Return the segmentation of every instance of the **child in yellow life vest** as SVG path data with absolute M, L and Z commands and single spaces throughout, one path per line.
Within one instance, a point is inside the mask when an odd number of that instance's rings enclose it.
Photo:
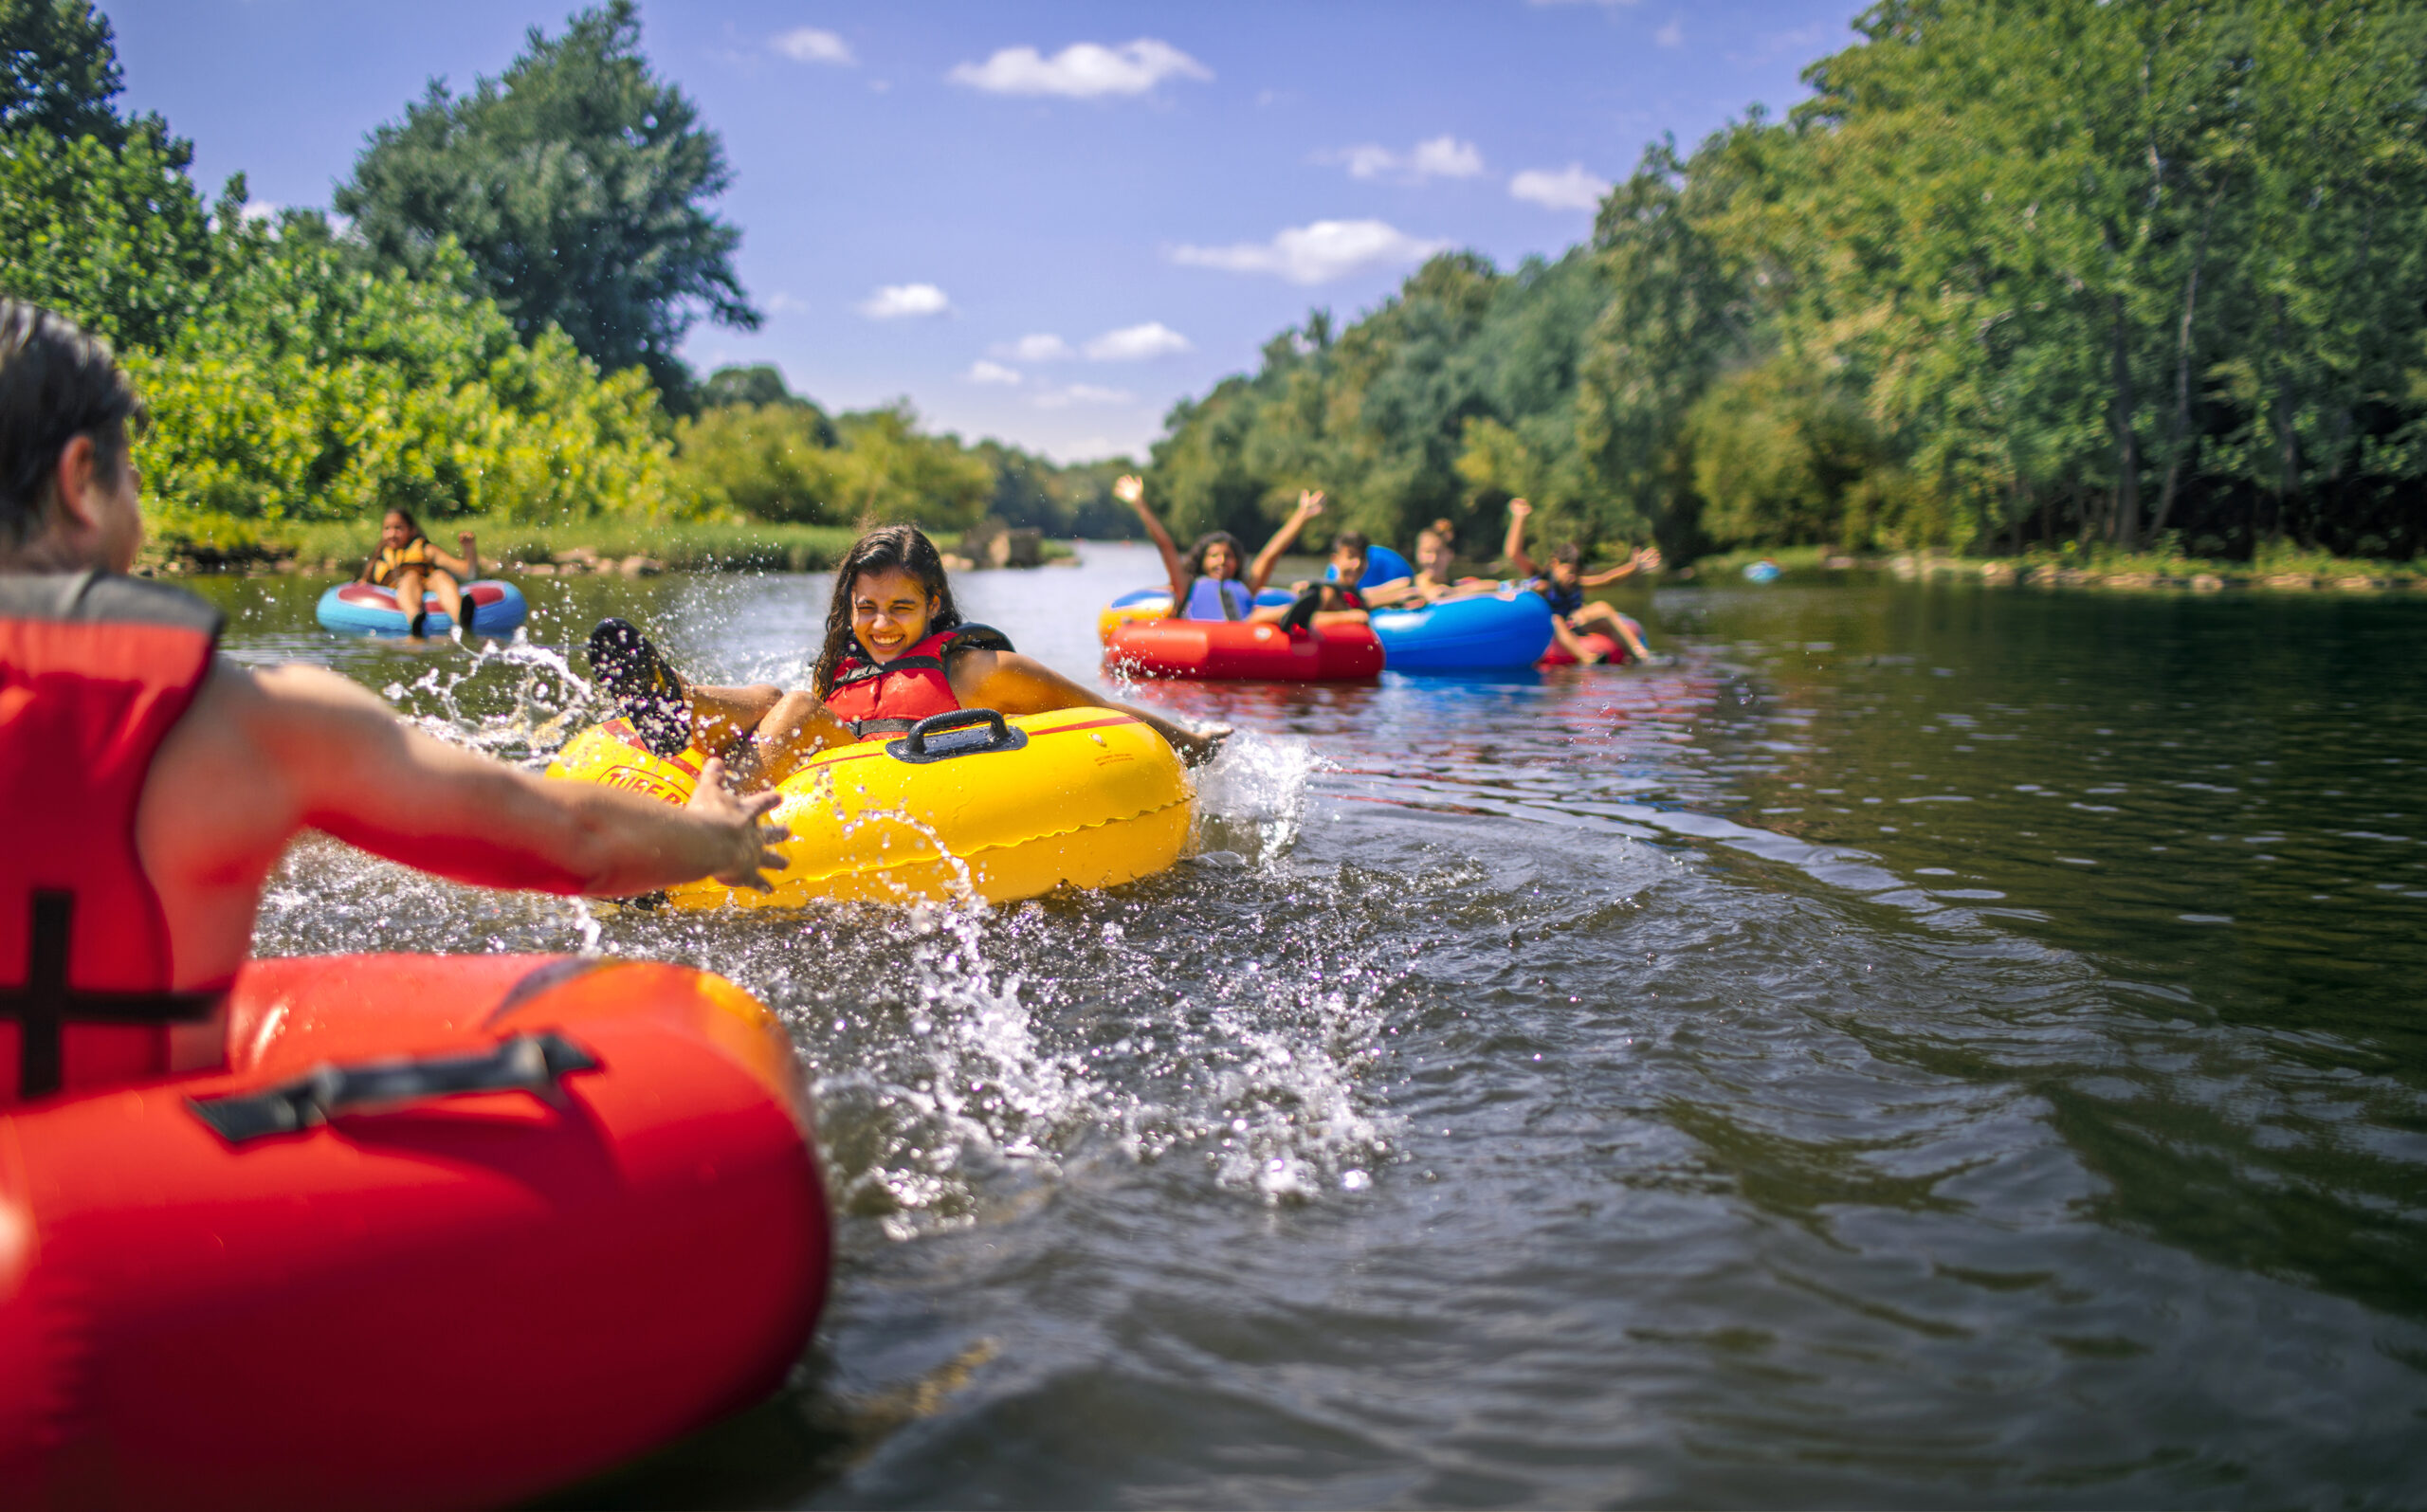
M 478 574 L 476 539 L 471 532 L 459 532 L 458 540 L 464 554 L 461 558 L 443 552 L 428 540 L 409 510 L 390 509 L 383 518 L 379 550 L 366 564 L 356 581 L 393 589 L 399 609 L 410 622 L 409 644 L 419 644 L 425 639 L 426 614 L 422 607 L 425 589 L 437 599 L 440 608 L 460 629 L 465 625 L 465 603 L 461 590 Z

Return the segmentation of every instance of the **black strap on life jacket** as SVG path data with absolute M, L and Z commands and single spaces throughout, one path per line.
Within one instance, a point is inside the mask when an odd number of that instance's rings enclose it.
M 20 1025 L 19 1099 L 29 1100 L 58 1091 L 64 1082 L 64 1029 L 69 1020 L 124 1023 L 174 1023 L 206 1021 L 224 994 L 216 993 L 112 993 L 73 991 L 67 984 L 75 895 L 67 891 L 37 890 L 31 896 L 28 956 L 23 987 L 0 990 L 0 1017 L 14 1017 Z

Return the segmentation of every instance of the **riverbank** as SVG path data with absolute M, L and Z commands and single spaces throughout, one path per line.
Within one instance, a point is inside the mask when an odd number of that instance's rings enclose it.
M 660 571 L 831 571 L 860 534 L 854 527 L 824 525 L 607 519 L 544 523 L 467 518 L 428 522 L 432 541 L 451 551 L 458 531 L 475 533 L 484 571 L 543 576 L 600 572 L 640 575 Z M 208 541 L 168 537 L 147 543 L 140 564 L 155 574 L 179 574 L 205 573 L 351 574 L 359 569 L 377 537 L 375 522 L 286 522 L 238 537 Z M 1048 539 L 1041 546 L 1048 562 L 1075 556 L 1070 543 Z M 938 541 L 948 549 L 958 533 Z
M 1971 557 L 1927 553 L 1852 554 L 1819 546 L 1741 552 L 1698 559 L 1683 575 L 1709 578 L 1734 575 L 1751 562 L 1768 558 L 1791 575 L 1880 570 L 1904 580 L 1971 577 L 1993 585 L 2201 592 L 2237 591 L 2381 592 L 2427 590 L 2427 562 L 2335 557 L 2323 553 L 2274 552 L 2252 561 L 2203 559 L 2149 554 L 2031 552 L 2018 556 Z

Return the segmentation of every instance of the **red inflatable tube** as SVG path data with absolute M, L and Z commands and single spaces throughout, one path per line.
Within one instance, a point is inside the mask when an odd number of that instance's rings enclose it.
M 1294 634 L 1279 626 L 1265 623 L 1164 618 L 1128 622 L 1112 628 L 1106 637 L 1107 656 L 1116 665 L 1141 676 L 1206 680 L 1347 681 L 1373 679 L 1383 670 L 1383 647 L 1370 628 L 1360 624 L 1343 624 Z
M 723 979 L 677 966 L 550 957 L 348 956 L 248 965 L 230 1003 L 226 1070 L 51 1097 L 0 1119 L 0 1502 L 12 1506 L 438 1508 L 506 1503 L 602 1469 L 745 1406 L 777 1385 L 805 1344 L 824 1300 L 830 1239 L 801 1075 L 779 1022 Z
M 1584 646 L 1601 652 L 1604 660 L 1597 665 L 1618 665 L 1629 660 L 1627 649 L 1619 641 L 1597 631 L 1580 634 L 1578 639 Z M 1578 665 L 1579 661 L 1556 640 L 1535 665 L 1545 667 Z

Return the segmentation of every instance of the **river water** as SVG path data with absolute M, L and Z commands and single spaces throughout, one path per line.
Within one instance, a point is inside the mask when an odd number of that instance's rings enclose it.
M 990 910 L 668 917 L 454 888 L 315 841 L 298 846 L 263 912 L 263 952 L 602 950 L 710 966 L 780 1009 L 815 1073 L 840 1234 L 832 1303 L 791 1390 L 741 1419 L 573 1494 L 582 1505 L 1655 1505 L 2409 1506 L 2427 1504 L 2427 605 L 2335 597 L 2149 596 L 1796 580 L 1668 587 L 1624 598 L 1674 665 L 1307 687 L 1157 685 L 1138 698 L 1241 731 L 1203 781 L 1198 855 L 1138 885 Z M 533 582 L 530 647 L 483 657 L 337 642 L 311 627 L 312 580 L 216 580 L 238 656 L 328 661 L 447 736 L 528 760 L 579 719 L 560 653 L 606 611 L 649 624 L 697 674 L 802 683 L 828 582 L 777 574 Z M 963 609 L 1075 676 L 1095 669 L 1094 606 L 1154 576 L 1142 548 L 1088 546 L 1082 567 L 963 576 Z

